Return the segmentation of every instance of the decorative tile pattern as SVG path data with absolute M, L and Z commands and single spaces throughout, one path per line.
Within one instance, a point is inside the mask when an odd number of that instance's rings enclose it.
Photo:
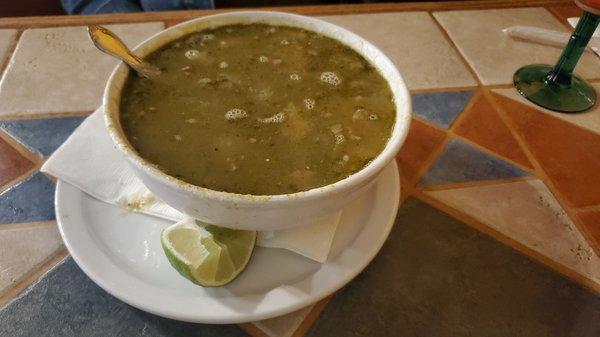
M 108 76 L 117 63 L 114 59 L 98 51 L 89 40 L 85 27 L 29 29 L 23 32 L 12 59 L 0 85 L 0 115 L 65 112 L 93 111 L 101 102 L 102 92 Z M 163 29 L 163 23 L 141 23 L 139 24 L 113 25 L 106 26 L 123 39 L 129 46 L 133 46 L 155 33 Z
M 34 163 L 29 160 L 22 155 L 9 144 L 0 137 L 0 188 L 9 182 L 33 168 Z
M 402 206 L 391 234 L 382 250 L 364 272 L 334 296 L 307 335 L 308 337 L 345 336 L 537 336 L 560 337 L 569 336 L 590 337 L 600 334 L 600 297 L 513 250 L 469 227 L 457 220 L 419 201 L 409 198 Z
M 292 313 L 278 317 L 253 323 L 257 327 L 269 337 L 292 337 L 294 333 L 313 308 L 313 306 L 309 306 Z
M 0 228 L 0 294 L 5 289 L 20 279 L 33 268 L 43 262 L 59 249 L 62 245 L 62 241 L 55 223 L 45 224 L 4 229 Z
M 425 160 L 427 160 L 443 141 L 446 136 L 445 132 L 428 125 L 421 121 L 413 118 L 411 124 L 408 136 L 404 144 L 397 157 L 400 169 L 404 177 L 410 181 L 414 179 L 424 164 Z
M 4 224 L 10 223 L 31 222 L 53 220 L 55 219 L 54 206 L 54 193 L 55 187 L 54 183 L 41 173 L 37 173 L 15 186 L 0 195 L 0 227 Z
M 566 31 L 565 27 L 549 12 L 542 8 L 516 8 L 508 9 L 472 10 L 436 12 L 434 16 L 446 30 L 453 41 L 475 71 L 484 85 L 511 84 L 514 71 L 525 65 L 538 63 L 547 64 L 554 64 L 561 53 L 561 49 L 513 39 L 503 34 L 502 29 L 512 26 L 534 26 L 548 29 Z M 575 71 L 586 78 L 598 78 L 600 73 L 600 62 L 595 55 L 586 52 Z
M 494 96 L 515 125 L 519 134 L 527 144 L 530 151 L 539 163 L 554 185 L 572 206 L 577 206 L 595 205 L 600 203 L 600 151 L 600 135 L 567 122 L 525 105 L 498 95 Z
M 41 156 L 48 156 L 57 149 L 78 126 L 83 121 L 84 117 L 70 117 L 66 118 L 60 118 L 40 119 L 28 120 L 0 121 L 0 129 L 4 130 L 26 147 Z
M 97 337 L 112 336 L 116 337 L 145 336 L 164 336 L 175 337 L 179 336 L 226 337 L 244 337 L 248 336 L 238 327 L 233 325 L 205 325 L 189 323 L 166 319 L 143 312 L 115 299 L 92 282 L 77 266 L 70 257 L 64 261 L 43 277 L 39 283 L 25 294 L 0 311 L 0 337 L 55 336 L 72 337 L 81 336 Z
M 519 164 L 531 168 L 531 164 L 524 153 L 509 129 L 499 116 L 495 110 L 484 95 L 478 95 L 469 109 L 463 113 L 464 115 L 453 127 L 453 131 L 457 134 Z
M 579 113 L 559 113 L 537 106 L 523 97 L 513 88 L 506 89 L 495 89 L 491 91 L 495 93 L 528 106 L 557 118 L 559 118 L 563 120 L 600 134 L 600 104 L 596 104 L 593 108 L 587 111 Z M 600 84 L 591 84 L 597 92 L 600 92 Z M 507 102 L 504 100 L 500 100 L 500 102 Z
M 458 56 L 445 39 L 430 15 L 424 12 L 406 12 L 404 13 L 389 13 L 331 16 L 325 16 L 320 18 L 348 29 L 367 39 L 384 52 L 395 64 L 400 70 L 410 89 L 462 87 L 477 85 L 467 69 Z
M 598 210 L 594 210 L 582 211 L 577 214 L 581 224 L 591 240 L 590 243 L 595 250 L 597 254 L 600 252 L 600 209 Z
M 473 95 L 473 91 L 459 91 L 455 92 L 441 92 L 412 94 L 413 112 L 414 114 L 444 128 L 448 128 L 454 120 L 463 110 Z
M 565 266 L 568 266 L 586 277 L 600 283 L 600 259 L 585 240 L 574 224 L 561 207 L 552 194 L 540 180 L 532 180 L 495 185 L 479 186 L 456 189 L 427 192 L 431 196 L 454 208 L 472 216 L 481 222 L 495 229 L 505 235 Z
M 448 144 L 444 150 L 423 176 L 418 186 L 428 186 L 441 184 L 454 183 L 483 180 L 491 180 L 520 177 L 528 175 L 528 173 L 498 158 L 484 152 L 458 139 L 453 139 Z

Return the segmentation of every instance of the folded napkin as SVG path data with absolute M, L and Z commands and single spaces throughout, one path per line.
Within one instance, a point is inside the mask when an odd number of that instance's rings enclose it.
M 54 176 L 78 188 L 95 198 L 108 203 L 126 208 L 132 211 L 143 213 L 177 222 L 186 216 L 157 199 L 134 174 L 119 151 L 115 148 L 104 123 L 103 114 L 103 109 L 99 108 L 81 124 L 62 146 L 55 151 L 42 167 L 41 171 Z M 329 219 L 298 228 L 275 231 L 259 232 L 257 242 L 258 246 L 287 249 L 319 262 L 324 262 L 327 258 L 341 215 L 341 210 Z

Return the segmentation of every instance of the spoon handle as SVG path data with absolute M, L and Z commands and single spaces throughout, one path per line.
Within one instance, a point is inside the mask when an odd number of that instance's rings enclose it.
M 150 78 L 160 74 L 160 69 L 144 61 L 139 57 L 132 53 L 127 46 L 123 43 L 121 39 L 112 32 L 104 27 L 96 25 L 89 25 L 87 30 L 92 41 L 97 48 L 106 53 L 120 59 L 126 63 L 140 75 L 147 78 Z

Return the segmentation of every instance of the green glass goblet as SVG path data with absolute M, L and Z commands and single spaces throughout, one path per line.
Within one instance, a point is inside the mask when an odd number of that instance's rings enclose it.
M 600 21 L 600 16 L 585 11 L 579 21 L 567 45 L 555 66 L 538 64 L 530 65 L 521 68 L 515 73 L 513 78 L 514 84 L 519 93 L 532 102 L 545 108 L 559 112 L 571 113 L 583 111 L 592 107 L 596 101 L 596 93 L 593 87 L 581 77 L 574 75 L 573 71 Z

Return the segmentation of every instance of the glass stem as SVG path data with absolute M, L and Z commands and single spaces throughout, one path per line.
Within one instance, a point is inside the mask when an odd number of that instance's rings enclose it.
M 568 43 L 558 61 L 551 72 L 550 71 L 546 77 L 546 82 L 549 84 L 553 84 L 561 86 L 570 86 L 574 69 L 576 66 L 587 45 L 600 21 L 600 16 L 592 14 L 588 12 L 583 12 L 583 15 L 580 19 L 573 33 L 570 38 Z

